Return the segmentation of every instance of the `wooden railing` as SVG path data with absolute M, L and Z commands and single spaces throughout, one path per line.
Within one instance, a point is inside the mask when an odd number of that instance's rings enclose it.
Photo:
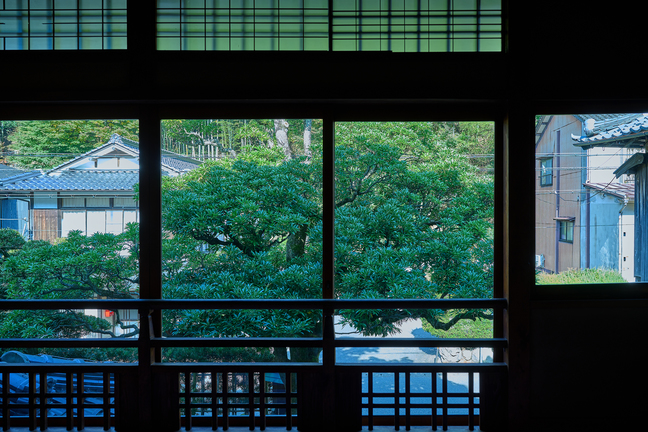
M 498 312 L 507 307 L 504 299 L 463 299 L 459 300 L 94 300 L 71 300 L 3 301 L 3 309 L 139 309 L 141 333 L 138 339 L 0 339 L 0 348 L 87 347 L 134 347 L 139 351 L 139 364 L 2 364 L 2 424 L 5 431 L 12 425 L 45 428 L 56 425 L 80 429 L 89 424 L 120 430 L 137 430 L 138 424 L 144 422 L 142 411 L 169 431 L 200 426 L 226 430 L 229 426 L 245 426 L 251 429 L 278 426 L 290 429 L 298 425 L 302 431 L 316 430 L 328 421 L 331 413 L 344 422 L 344 430 L 359 430 L 363 424 L 370 429 L 375 425 L 391 425 L 396 429 L 418 425 L 446 428 L 457 423 L 472 429 L 477 425 L 484 430 L 495 423 L 494 408 L 502 397 L 506 379 L 506 365 L 499 360 L 508 342 L 502 338 L 478 339 L 407 339 L 401 338 L 335 339 L 332 315 L 337 309 L 492 309 Z M 262 309 L 317 309 L 322 311 L 324 322 L 323 336 L 319 338 L 164 338 L 157 336 L 152 316 L 161 309 Z M 335 349 L 345 347 L 488 347 L 494 350 L 495 363 L 434 364 L 341 364 L 335 361 Z M 177 364 L 156 362 L 154 351 L 169 347 L 321 347 L 322 363 L 188 363 Z M 450 374 L 467 374 L 466 392 L 456 392 L 448 388 Z M 19 394 L 11 391 L 11 377 L 22 373 L 28 381 L 27 391 Z M 390 374 L 394 384 L 388 390 L 372 388 L 375 374 Z M 411 388 L 412 374 L 428 374 L 430 386 L 423 390 Z M 65 392 L 55 392 L 42 384 L 56 374 L 66 384 Z M 83 385 L 90 373 L 101 378 L 101 391 L 88 392 Z M 281 376 L 281 385 L 268 385 L 271 376 Z M 53 409 L 61 410 L 64 415 L 52 416 Z

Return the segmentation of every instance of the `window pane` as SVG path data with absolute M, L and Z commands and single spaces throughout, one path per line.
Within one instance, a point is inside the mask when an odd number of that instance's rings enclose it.
M 500 0 L 459 2 L 437 1 L 358 1 L 344 0 L 332 2 L 332 10 L 328 10 L 330 2 L 317 0 L 234 2 L 179 2 L 158 0 L 157 8 L 158 50 L 329 50 L 329 43 L 334 51 L 452 52 L 502 51 L 502 8 Z M 213 38 L 225 38 L 217 44 Z
M 82 210 L 83 211 L 62 211 L 61 226 L 61 237 L 67 237 L 70 231 L 80 231 L 84 236 L 86 233 L 86 212 Z
M 642 113 L 610 114 L 536 115 L 536 254 L 537 284 L 624 282 L 641 277 L 641 248 L 643 244 L 639 239 L 640 211 L 635 205 L 635 189 L 642 187 L 636 173 L 641 175 L 643 164 L 637 161 L 643 158 L 643 144 L 638 137 L 648 121 Z
M 492 123 L 422 122 L 376 122 L 348 123 L 336 123 L 335 134 L 336 152 L 335 256 L 336 296 L 340 298 L 371 299 L 395 299 L 490 298 L 493 294 L 493 181 L 494 127 Z M 405 326 L 411 326 L 423 335 L 426 325 L 449 330 L 455 323 L 471 321 L 479 311 L 457 311 L 451 316 L 442 311 L 373 310 L 369 311 L 340 311 L 339 322 L 364 336 L 398 336 Z M 479 318 L 492 319 L 492 313 L 479 314 Z
M 43 50 L 62 49 L 66 50 L 89 49 L 126 49 L 126 0 L 98 1 L 69 1 L 65 0 L 49 1 L 33 1 L 0 2 L 0 50 Z
M 0 179 L 0 236 L 10 240 L 6 258 L 0 260 L 4 297 L 12 299 L 138 299 L 139 255 L 131 253 L 139 243 L 137 226 L 126 226 L 123 221 L 133 222 L 137 220 L 136 207 L 131 207 L 125 219 L 123 208 L 112 210 L 114 200 L 132 203 L 139 177 L 138 168 L 123 169 L 107 162 L 111 159 L 129 160 L 138 167 L 138 121 L 110 120 L 25 121 L 1 122 L 7 137 L 7 171 L 11 174 Z M 64 310 L 6 311 L 0 313 L 0 337 L 15 338 L 100 337 L 137 336 L 139 321 L 130 311 Z M 109 355 L 89 350 L 86 359 L 108 359 Z M 42 350 L 52 355 L 55 350 Z
M 204 119 L 200 120 L 166 120 L 162 121 L 163 175 L 163 298 L 245 299 L 322 298 L 322 120 L 300 119 L 257 119 L 227 120 Z M 180 317 L 167 312 L 164 316 L 169 335 L 184 335 L 181 323 L 208 322 L 227 330 L 220 336 L 316 337 L 321 335 L 321 313 L 309 311 L 178 311 Z M 208 326 L 189 326 L 194 336 L 211 336 Z M 232 327 L 227 324 L 240 323 Z

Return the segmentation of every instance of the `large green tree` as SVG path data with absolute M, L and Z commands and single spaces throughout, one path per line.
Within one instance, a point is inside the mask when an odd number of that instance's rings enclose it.
M 493 126 L 485 124 L 411 123 L 340 123 L 336 126 L 335 217 L 336 294 L 337 298 L 383 299 L 491 298 L 493 279 L 493 247 L 492 242 L 493 178 L 483 166 L 477 166 L 469 155 L 492 153 L 492 141 L 485 143 Z M 256 122 L 266 128 L 258 140 L 228 148 L 233 150 L 183 176 L 163 179 L 163 294 L 165 298 L 228 299 L 321 298 L 322 288 L 322 158 L 321 123 L 317 121 L 272 120 Z M 96 297 L 125 298 L 135 294 L 137 283 L 137 238 L 134 226 L 123 235 L 97 234 L 86 238 L 75 233 L 56 245 L 39 244 L 14 251 L 3 261 L 3 287 L 7 298 L 77 298 Z M 322 335 L 321 313 L 317 311 L 229 310 L 175 310 L 164 313 L 163 332 L 168 336 L 251 337 L 310 337 Z M 365 335 L 386 335 L 397 331 L 402 320 L 424 318 L 436 329 L 447 330 L 462 320 L 491 319 L 489 311 L 460 310 L 448 315 L 442 310 L 389 310 L 340 310 L 341 318 Z M 164 125 L 184 140 L 195 131 L 205 136 L 205 121 L 177 121 Z M 55 322 L 53 318 L 33 327 L 44 334 L 67 334 L 74 321 Z M 213 351 L 200 356 L 268 359 L 268 350 L 231 353 Z M 291 360 L 316 360 L 317 350 L 292 349 Z M 77 324 L 76 335 L 98 327 L 100 323 Z M 275 359 L 287 360 L 287 350 L 278 348 L 271 350 Z M 217 123 L 221 131 L 242 122 L 229 121 Z M 60 318 L 79 319 L 63 310 L 54 314 Z M 229 135 L 219 134 L 218 139 L 224 142 Z M 37 262 L 52 262 L 47 267 Z
M 336 136 L 336 295 L 341 298 L 482 298 L 492 296 L 492 225 L 493 191 L 491 177 L 482 175 L 456 148 L 449 146 L 424 124 L 349 123 L 338 125 Z M 185 259 L 182 273 L 168 279 L 166 293 L 175 298 L 317 298 L 321 296 L 321 254 L 322 250 L 321 201 L 321 153 L 315 144 L 313 155 L 286 154 L 284 146 L 280 146 L 280 158 L 258 160 L 258 150 L 252 149 L 235 160 L 229 159 L 205 165 L 188 176 L 170 180 L 165 184 L 163 219 L 166 230 L 196 243 L 192 251 L 206 245 L 196 259 Z M 321 318 L 317 313 L 257 311 L 178 312 L 167 329 L 177 335 L 190 335 L 199 332 L 213 336 L 320 336 Z M 488 312 L 468 310 L 456 312 L 450 319 L 440 310 L 346 310 L 341 317 L 366 335 L 384 335 L 398 331 L 398 324 L 407 319 L 423 317 L 436 328 L 445 330 L 464 319 L 493 318 Z M 313 354 L 293 349 L 293 355 L 308 357 Z
M 20 245 L 14 243 L 13 250 L 2 260 L 0 290 L 3 299 L 86 299 L 97 298 L 128 299 L 137 297 L 139 284 L 138 271 L 138 230 L 136 224 L 130 224 L 125 232 L 118 235 L 97 233 L 89 237 L 84 236 L 78 231 L 71 231 L 67 238 L 54 244 L 43 241 L 30 241 Z M 0 337 L 25 337 L 36 338 L 59 337 L 82 337 L 94 333 L 117 336 L 105 320 L 87 315 L 78 310 L 62 310 L 40 311 L 35 314 L 31 311 L 1 311 L 0 316 Z M 139 332 L 136 326 L 123 325 L 118 311 L 114 311 L 116 324 L 125 332 L 120 337 L 134 336 Z

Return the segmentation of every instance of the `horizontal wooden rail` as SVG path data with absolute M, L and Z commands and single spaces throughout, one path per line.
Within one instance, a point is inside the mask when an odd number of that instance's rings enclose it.
M 322 347 L 324 342 L 322 338 L 151 338 L 151 347 L 160 347 L 164 348 L 173 347 Z M 476 339 L 464 338 L 431 338 L 427 339 L 407 338 L 357 338 L 353 339 L 336 339 L 333 347 L 474 347 L 507 348 L 507 340 L 502 338 L 487 339 L 483 338 Z M 137 348 L 141 342 L 136 338 L 68 339 L 13 339 L 0 339 L 0 348 L 28 348 L 49 347 L 76 348 Z
M 249 362 L 233 363 L 221 363 L 195 362 L 193 363 L 152 363 L 151 368 L 152 372 L 157 373 L 201 372 L 209 372 L 211 371 L 220 372 L 224 371 L 237 373 L 242 372 L 254 372 L 265 373 L 269 372 L 284 373 L 292 373 L 309 371 L 322 373 L 324 369 L 323 364 L 296 362 L 292 363 L 278 362 L 274 363 L 270 362 L 265 362 L 253 363 Z
M 505 372 L 508 368 L 507 363 L 404 363 L 400 364 L 384 363 L 342 363 L 335 366 L 338 369 L 346 369 L 350 371 L 375 372 L 381 372 L 392 373 L 401 372 L 443 372 L 454 373 L 477 372 Z
M 138 367 L 137 363 L 122 363 L 98 362 L 96 363 L 0 363 L 0 373 L 6 372 L 8 373 L 41 372 L 45 373 L 64 372 L 92 373 L 93 372 L 122 373 L 129 371 L 136 372 Z
M 319 338 L 155 338 L 151 340 L 152 347 L 244 347 L 248 346 L 259 347 L 321 347 L 324 341 Z M 507 348 L 507 340 L 502 338 L 490 339 L 481 338 L 477 339 L 463 338 L 434 338 L 424 339 L 402 338 L 356 338 L 352 339 L 335 339 L 334 347 L 482 347 Z
M 150 310 L 179 309 L 203 309 L 207 310 L 228 309 L 276 309 L 280 310 L 291 309 L 427 309 L 506 309 L 508 300 L 501 298 L 494 299 L 266 299 L 262 300 L 222 299 L 202 299 L 198 300 L 190 299 L 146 300 L 142 299 L 122 300 L 107 299 L 35 300 L 0 300 L 0 310 L 33 310 L 46 309 L 50 310 L 65 309 L 127 309 Z
M 151 365 L 152 371 L 157 373 L 174 371 L 181 372 L 204 372 L 209 371 L 248 372 L 285 372 L 320 371 L 324 368 L 322 364 L 297 362 L 293 363 L 285 363 L 281 362 L 273 363 L 266 362 L 252 363 L 218 363 L 197 362 L 193 363 L 155 363 Z M 357 372 L 421 372 L 444 372 L 453 373 L 476 372 L 502 372 L 507 370 L 508 366 L 504 363 L 402 363 L 398 364 L 386 363 L 341 363 L 335 365 L 335 369 L 344 369 Z
M 431 338 L 427 339 L 411 338 L 365 338 L 361 339 L 335 339 L 335 347 L 478 347 L 501 348 L 506 348 L 508 344 L 507 340 L 503 338 L 492 338 L 494 339 L 478 338 L 473 339 L 467 338 Z
M 156 347 L 321 347 L 323 343 L 322 338 L 227 338 L 155 338 L 151 339 L 151 346 Z
M 97 347 L 110 348 L 137 348 L 139 343 L 137 338 L 103 338 L 59 339 L 28 339 L 12 338 L 10 339 L 0 339 L 0 348 L 25 348 L 42 347 L 81 348 L 93 348 Z

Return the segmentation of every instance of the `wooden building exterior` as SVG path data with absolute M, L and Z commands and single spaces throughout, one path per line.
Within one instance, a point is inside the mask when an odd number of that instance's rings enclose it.
M 536 185 L 535 189 L 536 213 L 536 266 L 553 273 L 565 271 L 569 269 L 580 268 L 581 231 L 580 226 L 580 192 L 583 182 L 583 167 L 586 162 L 584 151 L 572 145 L 571 134 L 581 134 L 581 123 L 576 117 L 569 115 L 556 115 L 554 116 L 543 116 L 538 125 L 536 144 Z
M 635 280 L 639 282 L 648 280 L 648 260 L 644 256 L 648 248 L 648 230 L 645 225 L 648 214 L 648 196 L 646 195 L 648 190 L 648 158 L 645 157 L 645 153 L 638 153 L 631 158 L 618 169 L 615 174 L 619 176 L 626 174 L 634 174 L 635 182 L 634 241 L 634 272 Z

